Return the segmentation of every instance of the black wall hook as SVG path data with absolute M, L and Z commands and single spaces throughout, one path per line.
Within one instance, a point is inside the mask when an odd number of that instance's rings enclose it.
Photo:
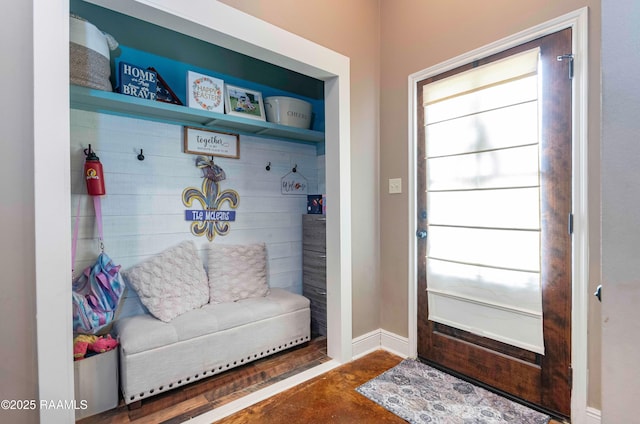
M 292 170 L 293 173 L 296 173 L 297 171 L 297 164 L 295 164 Z
M 146 158 L 145 157 L 143 154 L 143 149 L 140 149 L 140 153 L 137 155 L 137 159 L 140 161 L 142 161 Z
M 270 171 L 271 169 L 271 162 L 268 162 L 268 163 L 265 168 L 267 170 L 265 171 Z

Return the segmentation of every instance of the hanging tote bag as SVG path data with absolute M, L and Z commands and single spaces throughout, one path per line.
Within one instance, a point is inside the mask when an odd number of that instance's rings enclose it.
M 120 266 L 115 264 L 104 251 L 103 238 L 101 205 L 99 196 L 94 196 L 93 198 L 98 228 L 101 252 L 95 262 L 83 270 L 82 274 L 73 281 L 72 288 L 73 320 L 73 329 L 74 333 L 84 334 L 101 335 L 108 333 L 118 312 L 125 288 L 120 272 Z M 80 203 L 78 203 L 72 246 L 72 260 L 75 264 L 78 229 L 79 209 Z

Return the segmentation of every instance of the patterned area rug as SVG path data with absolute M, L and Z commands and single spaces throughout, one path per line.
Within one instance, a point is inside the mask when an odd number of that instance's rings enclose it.
M 550 417 L 433 368 L 415 360 L 405 359 L 400 364 L 357 388 L 358 392 L 382 406 L 391 412 L 413 424 L 429 423 L 434 424 L 496 424 L 501 423 L 534 424 L 548 424 Z

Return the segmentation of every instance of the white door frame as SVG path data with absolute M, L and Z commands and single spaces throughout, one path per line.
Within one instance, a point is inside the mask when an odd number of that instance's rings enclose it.
M 325 81 L 325 120 L 326 162 L 331 165 L 332 172 L 326 172 L 326 192 L 332 200 L 327 210 L 327 269 L 328 355 L 340 364 L 352 359 L 351 228 L 350 91 L 350 65 L 349 58 L 217 1 L 195 0 L 180 2 L 173 0 L 85 0 L 92 3 L 133 16 L 298 72 Z M 71 287 L 70 250 L 70 222 L 69 95 L 68 0 L 33 0 L 34 112 L 35 219 L 36 287 L 38 366 L 38 391 L 41 401 L 74 400 L 74 377 L 72 352 Z M 74 422 L 74 409 L 40 409 L 40 423 Z
M 409 108 L 409 194 L 409 228 L 410 232 L 409 253 L 409 356 L 417 357 L 417 240 L 413 235 L 417 229 L 416 210 L 417 203 L 416 188 L 417 169 L 416 165 L 417 139 L 416 125 L 417 121 L 417 98 L 415 87 L 419 81 L 538 38 L 571 27 L 574 59 L 574 74 L 572 90 L 572 115 L 573 206 L 574 221 L 572 275 L 572 352 L 573 384 L 571 402 L 571 417 L 573 422 L 581 423 L 587 420 L 587 340 L 589 255 L 588 244 L 588 162 L 587 151 L 588 67 L 588 9 L 585 7 L 541 24 L 454 58 L 410 75 L 408 80 Z

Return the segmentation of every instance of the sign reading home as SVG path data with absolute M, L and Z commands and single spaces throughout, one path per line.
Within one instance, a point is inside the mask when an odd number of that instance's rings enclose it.
M 155 72 L 150 70 L 126 63 L 120 61 L 119 68 L 119 82 L 120 80 L 119 93 L 144 99 L 156 100 L 157 86 L 157 76 Z
M 185 210 L 185 221 L 222 221 L 224 222 L 235 221 L 236 212 L 234 211 L 203 210 Z
M 239 148 L 239 136 L 236 134 L 232 134 L 214 131 L 191 127 L 184 127 L 184 152 L 187 153 L 209 156 L 213 156 L 239 159 L 240 155 Z

